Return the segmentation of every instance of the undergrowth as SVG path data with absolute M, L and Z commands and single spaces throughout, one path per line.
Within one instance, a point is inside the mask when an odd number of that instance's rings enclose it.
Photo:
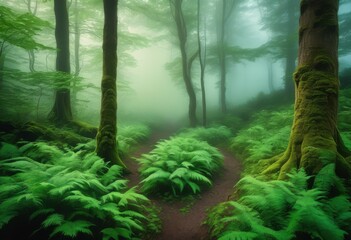
M 228 201 L 220 204 L 210 210 L 206 222 L 210 227 L 212 237 L 219 240 L 266 240 L 275 239 L 279 240 L 300 239 L 328 239 L 339 240 L 348 239 L 351 235 L 351 204 L 343 184 L 342 180 L 335 175 L 334 164 L 329 164 L 321 170 L 319 174 L 315 177 L 315 182 L 312 189 L 308 188 L 309 176 L 307 176 L 304 170 L 294 171 L 289 175 L 290 179 L 286 181 L 275 180 L 266 182 L 258 180 L 250 176 L 243 177 L 237 184 L 236 188 L 241 198 L 237 201 Z
M 293 116 L 293 112 L 292 107 L 286 107 L 278 111 L 273 111 L 263 110 L 259 112 L 253 117 L 254 121 L 246 128 L 239 131 L 236 137 L 231 140 L 231 149 L 241 160 L 242 158 L 245 168 L 245 173 L 260 173 L 261 169 L 257 168 L 256 164 L 259 160 L 269 158 L 278 154 L 284 151 L 288 143 Z
M 118 128 L 117 135 L 118 148 L 120 156 L 124 158 L 133 151 L 137 144 L 147 140 L 151 132 L 150 128 L 146 125 L 142 124 L 134 124 L 132 125 L 122 125 L 122 126 Z M 96 140 L 91 140 L 90 142 L 86 143 L 78 144 L 75 150 L 80 150 L 90 152 L 94 151 L 96 146 Z
M 230 128 L 229 128 L 225 126 L 214 126 L 205 128 L 204 127 L 190 128 L 185 129 L 178 134 L 176 135 L 180 137 L 193 138 L 198 140 L 205 141 L 211 145 L 213 146 L 222 145 L 226 145 L 232 135 Z
M 170 193 L 175 196 L 190 193 L 195 194 L 199 192 L 204 188 L 212 185 L 212 179 L 214 174 L 222 167 L 223 157 L 217 149 L 211 146 L 206 142 L 197 140 L 193 138 L 177 137 L 172 137 L 168 140 L 159 141 L 154 150 L 147 154 L 143 154 L 138 160 L 141 165 L 140 170 L 142 181 L 142 191 L 148 194 L 155 193 L 165 194 Z
M 84 154 L 80 152 L 74 152 L 67 149 L 64 152 L 56 147 L 41 142 L 24 144 L 20 149 L 22 156 L 1 160 L 0 165 L 1 176 L 0 181 L 1 186 L 0 201 L 0 236 L 3 240 L 7 237 L 19 239 L 64 239 L 68 238 L 81 239 L 127 239 L 140 238 L 147 232 L 157 232 L 159 228 L 159 223 L 155 212 L 149 200 L 143 195 L 136 192 L 134 188 L 128 189 L 126 185 L 127 181 L 121 177 L 122 171 L 121 167 L 115 165 L 110 167 L 100 158 L 93 154 Z
M 264 110 L 255 114 L 252 121 L 231 140 L 231 148 L 236 155 L 241 158 L 245 167 L 244 176 L 236 185 L 234 195 L 236 201 L 232 200 L 217 205 L 208 212 L 208 217 L 205 223 L 209 225 L 213 239 L 226 240 L 264 240 L 277 239 L 281 240 L 298 239 L 351 239 L 351 207 L 349 191 L 345 186 L 350 186 L 335 175 L 335 164 L 330 164 L 321 169 L 317 176 L 307 176 L 303 169 L 290 173 L 287 181 L 276 180 L 262 181 L 249 175 L 259 175 L 262 170 L 258 162 L 283 153 L 287 146 L 293 118 L 293 107 L 284 107 L 278 110 Z M 349 100 L 351 96 L 351 89 L 340 90 L 339 104 L 338 127 L 346 146 L 351 149 L 351 104 Z M 313 182 L 313 186 L 309 185 Z
M 236 136 L 232 138 L 230 148 L 236 155 L 238 157 L 243 160 L 244 166 L 244 174 L 258 174 L 263 170 L 256 164 L 261 160 L 267 159 L 282 153 L 284 152 L 288 144 L 293 118 L 293 106 L 287 106 L 276 110 L 263 110 L 257 113 L 252 117 L 253 121 L 245 128 L 240 130 Z M 339 102 L 338 125 L 342 137 L 346 146 L 351 150 L 351 103 L 349 100 L 351 97 L 351 89 L 340 90 Z
M 122 125 L 122 126 L 118 128 L 117 138 L 118 144 L 120 151 L 125 155 L 131 152 L 135 146 L 137 144 L 147 140 L 147 139 L 150 135 L 151 131 L 149 127 L 147 125 L 141 124 L 135 124 L 131 125 Z

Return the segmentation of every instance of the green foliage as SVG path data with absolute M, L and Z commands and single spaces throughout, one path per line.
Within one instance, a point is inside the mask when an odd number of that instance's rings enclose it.
M 133 124 L 131 125 L 122 125 L 122 126 L 118 128 L 117 137 L 118 144 L 119 148 L 123 155 L 125 155 L 131 152 L 133 146 L 146 140 L 149 136 L 151 132 L 150 128 L 146 125 L 142 124 Z
M 351 105 L 350 101 L 351 95 L 351 88 L 349 88 L 340 91 L 339 100 L 339 104 L 338 123 L 338 127 L 341 132 L 341 134 L 346 145 L 350 150 L 351 148 Z
M 246 128 L 241 129 L 235 137 L 231 141 L 231 148 L 234 153 L 242 159 L 245 165 L 245 173 L 254 174 L 259 174 L 263 170 L 259 167 L 264 165 L 266 161 L 261 161 L 262 165 L 257 165 L 257 162 L 277 155 L 285 151 L 288 144 L 293 118 L 293 111 L 292 106 L 286 106 L 275 110 L 263 110 L 254 114 L 252 117 L 253 121 L 248 124 Z M 351 148 L 351 105 L 349 100 L 351 97 L 351 89 L 345 89 L 340 91 L 339 102 L 338 127 L 345 144 L 349 148 Z
M 248 127 L 239 131 L 238 135 L 231 140 L 231 149 L 243 159 L 246 166 L 245 171 L 251 173 L 259 173 L 261 170 L 254 165 L 260 160 L 274 156 L 284 151 L 288 143 L 293 116 L 293 113 L 291 107 L 285 108 L 279 111 L 272 111 L 264 110 L 257 113 L 253 116 L 254 121 L 250 123 Z
M 306 174 L 303 169 L 291 172 L 289 181 L 278 181 L 278 180 L 266 182 L 258 180 L 250 176 L 245 177 L 240 180 L 236 186 L 241 196 L 238 201 L 229 201 L 221 204 L 213 208 L 209 213 L 206 224 L 210 225 L 212 236 L 219 240 L 228 239 L 279 239 L 283 240 L 294 239 L 338 239 L 342 240 L 346 235 L 350 236 L 351 218 L 351 204 L 347 195 L 340 191 L 332 196 L 330 195 L 334 186 L 343 186 L 342 181 L 334 174 L 335 166 L 331 164 L 326 166 L 316 178 L 319 179 L 311 190 L 307 187 L 309 178 Z M 329 181 L 324 181 L 326 174 L 333 180 Z
M 223 158 L 219 151 L 205 142 L 191 138 L 179 137 L 173 137 L 168 140 L 164 140 L 158 143 L 155 149 L 148 154 L 143 154 L 138 160 L 141 165 L 140 170 L 142 179 L 142 191 L 146 193 L 171 193 L 175 196 L 179 194 L 194 193 L 200 192 L 205 186 L 209 186 L 212 184 L 211 180 L 216 171 L 218 171 L 222 164 Z
M 212 126 L 214 127 L 203 128 L 205 127 L 189 128 L 188 128 L 176 135 L 180 137 L 191 138 L 193 138 L 202 141 L 206 141 L 208 144 L 213 145 L 223 145 L 227 143 L 228 143 L 229 139 L 232 135 L 231 131 L 228 127 L 224 126 Z
M 133 150 L 136 145 L 144 141 L 146 141 L 149 136 L 151 132 L 150 128 L 147 125 L 139 123 L 140 124 L 123 125 L 119 127 L 118 128 L 117 135 L 118 147 L 120 154 L 124 157 L 130 153 Z M 82 144 L 78 144 L 75 150 L 87 151 L 89 152 L 94 151 L 94 150 L 96 146 L 96 140 L 95 140 Z
M 74 238 L 78 236 L 85 236 L 84 239 L 117 239 L 124 238 L 128 239 L 139 237 L 146 232 L 158 230 L 157 219 L 150 202 L 145 196 L 138 193 L 132 188 L 128 190 L 126 185 L 127 181 L 121 177 L 122 171 L 121 167 L 117 166 L 108 167 L 105 162 L 94 154 L 84 154 L 80 152 L 73 152 L 66 149 L 65 153 L 56 147 L 47 145 L 43 143 L 30 143 L 19 148 L 25 156 L 1 160 L 0 165 L 1 173 L 0 182 L 1 186 L 0 201 L 0 229 L 4 233 L 15 219 L 27 219 L 33 224 L 37 223 L 32 231 L 33 236 L 42 236 L 39 234 L 50 234 L 46 238 L 62 239 L 63 236 Z
M 4 6 L 0 6 L 0 39 L 1 45 L 7 43 L 27 50 L 42 49 L 50 49 L 34 40 L 35 35 L 44 28 L 52 27 L 50 23 L 39 18 L 29 13 L 21 14 L 10 9 Z
M 5 142 L 0 142 L 0 160 L 3 159 L 11 158 L 12 157 L 16 157 L 20 156 L 20 154 L 19 150 L 15 145 L 9 144 Z

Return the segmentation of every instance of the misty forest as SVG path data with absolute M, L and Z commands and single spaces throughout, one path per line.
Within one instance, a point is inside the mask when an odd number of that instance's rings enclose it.
M 97 240 L 147 239 L 154 240 L 343 240 L 351 237 L 351 1 L 345 0 L 101 0 L 0 0 L 0 240 L 60 240 L 64 239 Z

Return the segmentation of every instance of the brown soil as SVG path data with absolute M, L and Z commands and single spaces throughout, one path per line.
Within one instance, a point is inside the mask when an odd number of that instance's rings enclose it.
M 178 202 L 166 202 L 160 199 L 151 199 L 161 210 L 160 216 L 162 223 L 162 232 L 154 240 L 202 240 L 209 239 L 207 228 L 201 224 L 204 221 L 207 209 L 221 202 L 226 201 L 233 190 L 233 187 L 240 178 L 241 166 L 240 162 L 234 158 L 228 151 L 221 149 L 221 151 L 224 156 L 224 165 L 220 175 L 216 177 L 211 188 L 201 194 L 201 196 L 192 203 L 191 200 L 187 203 L 176 201 Z M 146 143 L 138 147 L 137 151 L 133 153 L 133 156 L 125 161 L 126 165 L 132 173 L 128 175 L 129 183 L 129 187 L 135 186 L 141 181 L 137 172 L 138 164 L 132 157 L 139 158 L 143 153 L 147 153 L 153 149 L 157 141 L 168 138 L 171 133 L 169 132 L 155 132 Z M 190 204 L 192 204 L 191 208 L 184 213 L 180 210 Z

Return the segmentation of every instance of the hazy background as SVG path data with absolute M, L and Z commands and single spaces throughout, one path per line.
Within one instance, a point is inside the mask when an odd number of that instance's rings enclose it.
M 120 1 L 119 7 L 118 78 L 118 121 L 144 121 L 154 123 L 176 124 L 181 121 L 187 122 L 188 106 L 188 99 L 182 78 L 180 64 L 180 52 L 173 19 L 169 10 L 169 1 L 146 0 Z M 228 52 L 227 67 L 227 102 L 229 111 L 262 93 L 266 94 L 284 89 L 285 59 L 277 54 L 271 54 L 269 46 L 264 50 L 258 49 L 272 40 L 282 28 L 270 27 L 271 21 L 285 22 L 287 14 L 281 11 L 279 16 L 272 16 L 272 9 L 281 7 L 287 1 L 268 1 L 247 0 L 236 4 L 225 25 L 225 41 L 228 47 L 239 47 L 243 49 L 256 49 L 256 56 L 234 55 Z M 101 67 L 103 15 L 101 1 L 74 0 L 70 6 L 71 57 L 72 73 L 75 68 L 74 44 L 75 34 L 74 27 L 76 17 L 80 32 L 79 56 L 80 66 L 79 72 L 81 86 L 77 92 L 74 102 L 74 117 L 97 124 L 99 120 Z M 202 26 L 206 25 L 208 61 L 205 74 L 208 110 L 213 115 L 220 115 L 219 87 L 218 89 L 219 71 L 214 60 L 215 56 L 218 11 L 221 1 L 217 0 L 200 1 L 207 19 L 202 18 Z M 31 84 L 30 94 L 18 96 L 31 105 L 12 115 L 12 117 L 31 119 L 36 118 L 45 118 L 52 106 L 54 90 L 42 85 Z M 38 41 L 55 49 L 53 2 L 44 2 L 38 1 L 37 16 L 51 23 L 52 27 L 42 31 L 35 37 Z M 28 55 L 26 51 L 14 46 L 8 46 L 6 55 L 5 68 L 28 72 Z M 35 71 L 54 71 L 56 54 L 54 50 L 35 50 Z M 184 9 L 186 17 L 190 24 L 188 28 L 190 41 L 196 42 L 196 1 L 184 1 Z M 195 60 L 192 67 L 193 83 L 197 90 L 198 114 L 200 119 L 201 107 L 199 69 L 199 61 Z M 19 0 L 6 1 L 0 0 L 0 5 L 9 7 L 21 13 L 27 12 L 28 8 L 25 1 Z M 340 58 L 340 69 L 350 68 L 351 59 L 349 51 L 344 51 Z M 351 3 L 346 1 L 341 4 L 340 14 L 350 15 Z M 295 37 L 297 46 L 297 28 L 287 29 Z M 11 108 L 11 104 L 16 104 L 10 101 L 1 103 L 3 108 Z M 272 64 L 272 74 L 268 75 L 268 64 Z M 77 1 L 78 15 L 73 6 Z M 190 52 L 196 49 L 189 43 Z M 273 90 L 269 86 L 269 79 L 272 80 Z M 294 22 L 299 23 L 297 13 Z M 19 86 L 30 89 L 24 84 Z

